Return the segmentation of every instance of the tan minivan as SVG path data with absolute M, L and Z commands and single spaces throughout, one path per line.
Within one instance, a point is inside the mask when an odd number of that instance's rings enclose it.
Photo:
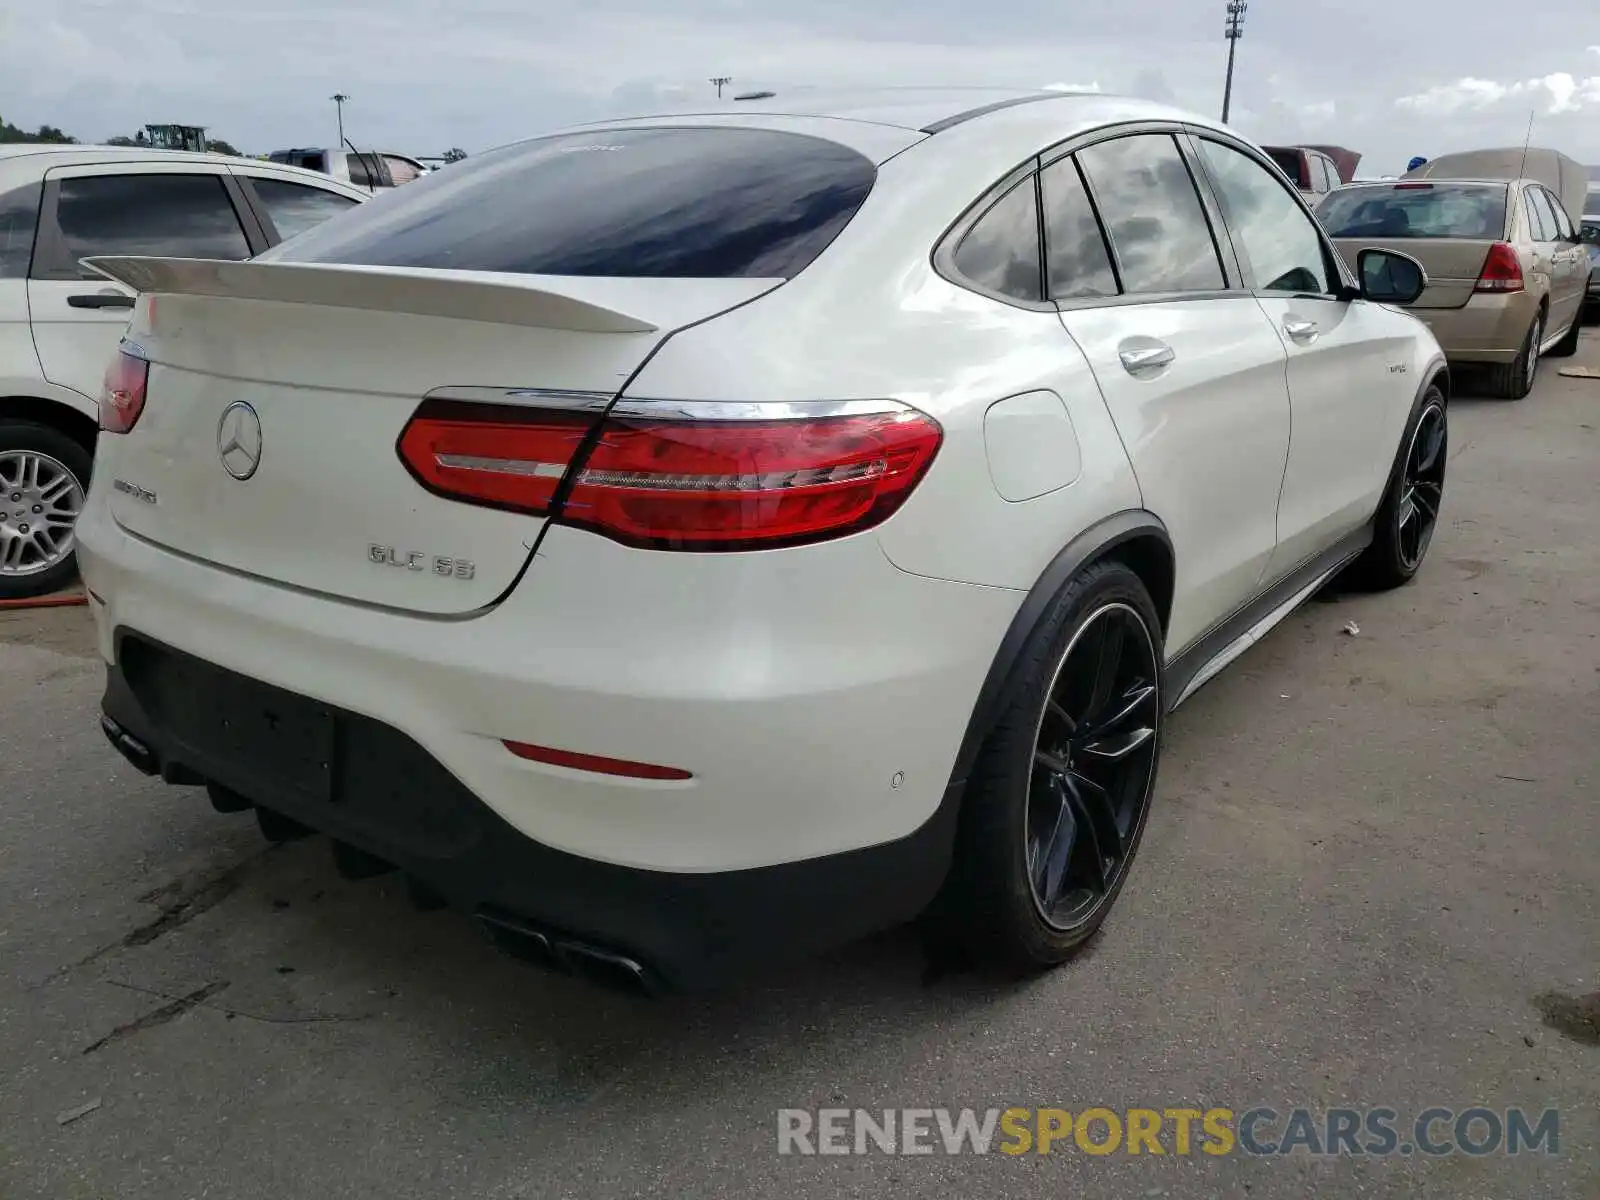
M 1495 179 L 1489 170 L 1474 179 L 1430 176 L 1347 186 L 1326 196 L 1316 214 L 1352 269 L 1362 248 L 1396 249 L 1421 261 L 1428 275 L 1428 288 L 1408 309 L 1430 326 L 1452 364 L 1486 365 L 1493 394 L 1519 400 L 1531 391 L 1540 355 L 1564 356 L 1576 351 L 1590 263 L 1573 218 L 1558 192 L 1537 178 Z M 1450 156 L 1472 160 L 1479 155 Z

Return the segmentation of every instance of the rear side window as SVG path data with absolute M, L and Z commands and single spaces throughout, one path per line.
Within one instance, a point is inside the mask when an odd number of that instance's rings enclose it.
M 1037 302 L 1041 300 L 1039 224 L 1034 180 L 1032 175 L 1015 186 L 981 216 L 961 239 L 953 255 L 953 265 L 967 280 L 990 291 L 1020 300 Z
M 1051 299 L 1115 296 L 1118 291 L 1117 281 L 1102 232 L 1075 161 L 1070 157 L 1048 166 L 1041 174 L 1047 249 L 1048 288 Z
M 255 177 L 251 181 L 256 193 L 281 238 L 288 239 L 356 205 L 356 200 L 327 190 L 281 180 Z
M 135 255 L 235 260 L 250 258 L 251 249 L 221 177 L 209 174 L 134 174 L 61 179 L 55 219 L 74 267 L 80 258 L 98 255 Z
M 1078 153 L 1078 159 L 1089 182 L 1116 255 L 1124 290 L 1131 294 L 1223 290 L 1227 284 L 1202 204 L 1186 163 L 1170 134 L 1139 134 L 1097 143 Z
M 1545 188 L 1544 193 L 1546 201 L 1549 206 L 1555 225 L 1557 236 L 1563 239 L 1570 240 L 1574 237 L 1571 221 L 1560 198 Z
M 1382 187 L 1353 187 L 1330 194 L 1318 208 L 1318 216 L 1329 236 L 1337 238 L 1390 238 L 1425 237 L 1497 240 L 1505 235 L 1507 187 L 1429 183 Z
M 1534 240 L 1542 242 L 1554 241 L 1557 231 L 1555 219 L 1542 190 L 1536 187 L 1529 187 L 1524 193 Z
M 423 176 L 328 230 L 314 230 L 283 256 L 283 260 L 579 276 L 711 278 L 788 278 L 812 262 L 854 216 L 876 180 L 874 163 L 849 147 L 818 137 L 758 129 L 665 127 L 566 134 L 513 145 Z
M 36 183 L 0 194 L 0 279 L 13 278 L 26 278 L 30 265 L 42 188 Z

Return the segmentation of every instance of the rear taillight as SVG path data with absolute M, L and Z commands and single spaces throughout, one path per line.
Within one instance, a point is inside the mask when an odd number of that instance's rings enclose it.
M 1475 286 L 1475 291 L 1496 293 L 1517 292 L 1524 290 L 1524 278 L 1519 258 L 1513 247 L 1507 243 L 1497 242 L 1491 246 Z
M 454 499 L 556 518 L 631 545 L 678 550 L 743 550 L 801 544 L 861 531 L 882 522 L 901 505 L 926 472 L 943 438 L 934 419 L 898 404 L 776 405 L 777 419 L 756 405 L 644 403 L 621 405 L 592 433 L 593 416 L 431 399 L 421 406 L 399 438 L 399 455 L 428 489 Z
M 149 364 L 143 357 L 124 345 L 118 351 L 106 369 L 99 401 L 99 428 L 104 432 L 124 434 L 130 431 L 141 415 L 146 399 Z

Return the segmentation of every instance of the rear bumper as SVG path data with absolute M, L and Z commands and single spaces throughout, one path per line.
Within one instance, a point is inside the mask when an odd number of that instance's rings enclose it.
M 1429 309 L 1415 308 L 1408 310 L 1428 325 L 1451 362 L 1506 363 L 1516 360 L 1540 302 L 1536 293 L 1522 292 L 1508 295 L 1474 294 L 1463 307 L 1455 309 Z
M 334 709 L 340 749 L 337 786 L 325 800 L 251 768 L 253 764 L 191 745 L 138 696 L 138 683 L 117 663 L 108 666 L 102 725 L 113 745 L 139 769 L 181 784 L 207 779 L 394 865 L 473 918 L 496 945 L 542 965 L 648 993 L 712 989 L 767 965 L 812 953 L 912 919 L 934 898 L 948 868 L 961 789 L 950 786 L 932 817 L 907 838 L 852 852 L 744 871 L 679 873 L 635 869 L 568 854 L 533 840 L 501 818 L 408 736 L 369 717 Z M 193 662 L 202 672 L 220 669 Z
M 714 985 L 746 966 L 791 957 L 904 921 L 935 895 L 949 860 L 956 758 L 980 688 L 1022 594 L 913 576 L 892 566 L 871 536 L 759 555 L 677 555 L 631 550 L 569 528 L 550 531 L 528 576 L 500 605 L 469 619 L 439 620 L 384 611 L 285 588 L 176 555 L 122 531 L 93 493 L 79 524 L 80 557 L 109 677 L 104 705 L 126 755 L 180 783 L 207 779 L 404 869 L 465 911 L 500 914 L 634 957 L 669 988 Z M 280 753 L 187 734 L 196 724 L 140 679 L 139 645 L 173 650 L 200 673 L 241 681 L 258 714 L 321 705 L 340 745 L 338 788 L 292 769 Z M 530 762 L 509 753 L 503 740 L 692 771 L 691 780 L 641 780 Z M 283 753 L 307 754 L 304 737 Z

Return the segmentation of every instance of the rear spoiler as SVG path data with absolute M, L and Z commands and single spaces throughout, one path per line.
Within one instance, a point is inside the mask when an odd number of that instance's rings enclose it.
M 553 279 L 497 273 L 361 266 L 127 256 L 102 256 L 81 259 L 82 266 L 140 293 L 299 303 L 599 333 L 647 333 L 659 330 L 659 323 L 572 292 L 604 293 L 615 288 L 606 279 L 563 279 L 558 286 Z M 632 292 L 648 291 L 649 281 L 629 281 Z M 748 290 L 751 280 L 727 281 Z

